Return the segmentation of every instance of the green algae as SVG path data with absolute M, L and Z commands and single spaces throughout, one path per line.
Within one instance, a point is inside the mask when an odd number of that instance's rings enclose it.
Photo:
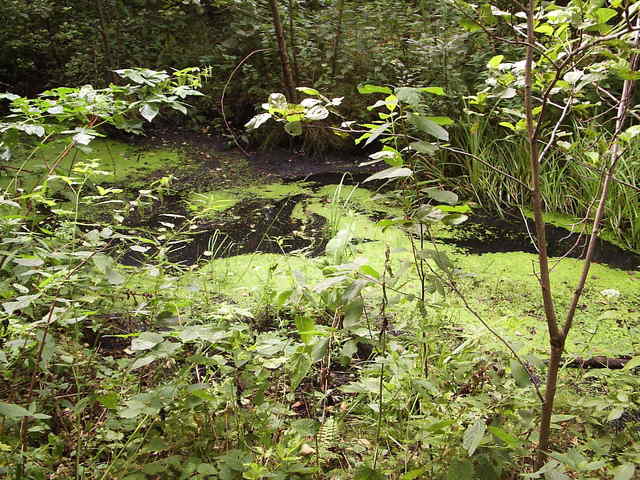
M 61 152 L 65 149 L 66 144 L 55 142 L 39 146 L 34 154 L 26 158 L 17 158 L 12 161 L 13 165 L 21 170 L 20 177 L 20 187 L 28 191 L 40 184 L 43 177 L 51 167 L 57 164 L 56 174 L 67 176 L 81 176 L 73 169 L 81 164 L 98 163 L 97 167 L 89 169 L 85 176 L 91 183 L 98 184 L 103 183 L 120 184 L 148 178 L 155 171 L 174 168 L 180 164 L 182 157 L 179 153 L 171 150 L 155 149 L 146 150 L 113 140 L 101 139 L 96 139 L 87 147 L 73 149 L 61 161 L 57 162 Z M 6 188 L 13 179 L 12 175 L 0 178 L 0 187 Z
M 262 185 L 250 185 L 243 187 L 235 187 L 210 191 L 201 193 L 192 193 L 187 196 L 186 203 L 188 210 L 199 216 L 210 217 L 214 217 L 222 212 L 230 209 L 243 200 L 257 198 L 267 200 L 279 200 L 298 195 L 311 195 L 312 193 L 308 183 L 303 182 L 287 183 L 274 183 Z

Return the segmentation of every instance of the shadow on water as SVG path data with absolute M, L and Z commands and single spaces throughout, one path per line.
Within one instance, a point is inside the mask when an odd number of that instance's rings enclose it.
M 467 222 L 456 228 L 456 237 L 452 239 L 441 239 L 443 243 L 455 245 L 470 253 L 475 254 L 509 252 L 524 252 L 538 254 L 529 232 L 533 233 L 535 229 L 534 222 L 528 218 L 526 222 L 520 217 L 513 216 L 505 218 L 483 214 L 471 216 Z M 583 258 L 586 252 L 589 236 L 551 225 L 547 225 L 546 232 L 548 243 L 548 252 L 550 257 L 567 257 L 579 259 Z M 594 262 L 625 270 L 633 270 L 640 267 L 640 255 L 625 250 L 600 238 L 594 256 Z
M 292 218 L 292 212 L 296 205 L 308 197 L 301 194 L 277 200 L 272 200 L 257 198 L 243 200 L 214 219 L 196 223 L 196 228 L 184 235 L 172 245 L 167 254 L 167 258 L 170 262 L 188 266 L 195 264 L 202 258 L 221 258 L 256 252 L 285 254 L 303 250 L 313 257 L 323 253 L 326 242 L 323 230 L 326 220 L 322 217 L 314 214 L 304 222 L 300 219 Z M 137 266 L 142 264 L 148 256 L 130 251 L 120 260 L 123 265 Z M 160 213 L 149 217 L 145 223 L 148 227 L 155 227 L 168 220 Z M 178 207 L 174 205 L 164 205 L 162 210 L 175 212 Z M 183 206 L 180 214 L 185 214 Z

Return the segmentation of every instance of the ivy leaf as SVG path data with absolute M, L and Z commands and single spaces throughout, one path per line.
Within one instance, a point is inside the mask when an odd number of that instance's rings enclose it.
M 149 122 L 150 122 L 156 117 L 159 112 L 159 109 L 157 105 L 148 103 L 144 103 L 140 108 L 139 111 L 142 116 Z
M 482 419 L 477 419 L 473 424 L 468 427 L 463 436 L 463 446 L 467 451 L 469 456 L 472 456 L 481 442 L 487 427 L 485 423 Z

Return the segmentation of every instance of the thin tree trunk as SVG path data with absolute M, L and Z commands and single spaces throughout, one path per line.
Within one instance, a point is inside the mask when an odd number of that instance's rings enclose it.
M 546 384 L 545 397 L 540 425 L 538 449 L 534 465 L 537 471 L 544 465 L 550 445 L 550 427 L 554 401 L 557 387 L 558 374 L 565 343 L 573 324 L 579 301 L 583 293 L 596 247 L 601 221 L 604 216 L 609 188 L 622 153 L 619 141 L 619 136 L 624 128 L 636 81 L 632 79 L 624 82 L 623 91 L 618 104 L 614 137 L 609 149 L 609 163 L 601 186 L 600 195 L 582 271 L 563 324 L 562 329 L 558 328 L 557 321 L 554 314 L 552 323 L 548 313 L 545 301 L 545 311 L 549 325 L 551 352 Z M 531 95 L 531 84 L 526 82 L 532 79 L 531 62 L 535 40 L 533 29 L 533 19 L 535 0 L 529 0 L 527 61 L 525 65 L 525 95 Z M 630 61 L 631 70 L 637 71 L 640 61 L 640 56 L 634 52 Z M 526 109 L 528 123 L 531 130 L 532 110 L 530 99 Z M 538 150 L 531 149 L 532 175 L 539 178 L 539 172 L 533 170 L 534 156 Z M 633 46 L 636 50 L 640 47 L 640 37 L 637 31 L 634 35 Z M 541 285 L 544 295 L 545 287 L 550 287 L 550 280 L 544 282 L 541 274 Z M 534 203 L 534 211 L 542 215 L 542 207 Z M 636 28 L 640 27 L 640 17 L 636 17 Z M 529 141 L 538 142 L 535 133 Z M 542 273 L 542 254 L 540 260 Z M 538 243 L 542 241 L 538 236 Z M 545 262 L 548 266 L 548 257 Z M 550 304 L 553 308 L 553 299 Z M 537 163 L 538 157 L 534 157 Z M 534 187 L 534 198 L 536 192 Z
M 293 75 L 294 85 L 299 85 L 300 74 L 298 64 L 298 51 L 296 41 L 296 32 L 294 22 L 295 10 L 295 2 L 298 0 L 289 0 L 288 4 L 289 22 L 289 35 L 291 46 L 291 50 L 293 66 Z
M 342 33 L 342 27 L 344 11 L 344 0 L 338 0 L 337 7 L 337 23 L 335 36 L 334 49 L 332 60 L 332 78 L 336 79 L 335 78 L 337 70 L 337 61 L 339 56 Z
M 103 45 L 104 54 L 109 77 L 111 82 L 115 82 L 115 76 L 113 70 L 115 66 L 111 49 L 110 40 L 107 28 L 107 21 L 105 16 L 103 0 L 98 0 L 96 4 L 98 10 L 100 26 L 100 33 Z
M 277 2 L 276 0 L 270 0 L 269 3 L 271 8 L 273 24 L 276 36 L 283 74 L 283 81 L 287 94 L 288 100 L 295 103 L 297 102 L 297 98 L 294 81 L 287 50 L 285 37 L 279 12 Z

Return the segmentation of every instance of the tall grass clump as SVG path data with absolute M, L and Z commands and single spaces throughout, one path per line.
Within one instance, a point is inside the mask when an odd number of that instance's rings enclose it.
M 447 164 L 449 173 L 454 172 L 456 177 L 448 179 L 486 208 L 503 215 L 507 207 L 527 206 L 530 200 L 528 189 L 521 184 L 529 184 L 527 144 L 523 137 L 510 134 L 503 128 L 492 125 L 485 117 L 469 120 L 451 137 L 454 149 L 467 153 L 458 155 L 445 150 L 439 161 L 441 165 Z M 563 155 L 548 156 L 543 162 L 541 174 L 541 190 L 546 211 L 589 220 L 593 210 L 593 200 L 599 193 L 601 172 L 592 140 L 585 138 L 577 138 L 578 130 L 574 128 L 573 135 L 579 143 Z M 634 145 L 624 153 L 607 205 L 604 227 L 608 237 L 622 246 L 636 251 L 640 250 L 640 212 L 638 208 L 640 200 L 640 146 Z M 512 179 L 500 172 L 507 172 Z M 457 168 L 451 169 L 453 163 Z

